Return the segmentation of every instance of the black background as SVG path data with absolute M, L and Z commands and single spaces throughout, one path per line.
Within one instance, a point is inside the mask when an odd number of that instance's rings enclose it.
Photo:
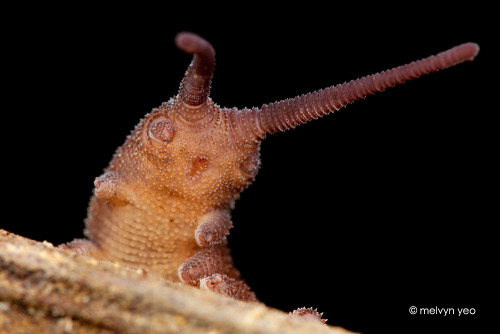
M 466 41 L 474 41 L 482 47 L 475 61 L 415 80 L 358 102 L 334 114 L 287 132 L 269 136 L 262 143 L 262 167 L 254 184 L 242 194 L 234 212 L 230 244 L 237 267 L 263 303 L 287 311 L 303 306 L 318 307 L 331 324 L 366 333 L 386 331 L 467 331 L 483 326 L 492 310 L 485 302 L 492 299 L 492 272 L 498 261 L 491 258 L 495 238 L 493 204 L 498 203 L 493 171 L 498 148 L 494 143 L 498 106 L 493 105 L 490 82 L 494 68 L 487 63 L 497 54 L 493 22 L 487 15 L 492 9 L 470 1 L 462 8 L 419 3 L 419 7 L 346 5 L 327 7 L 306 3 L 275 9 L 268 4 L 248 3 L 231 6 L 166 5 L 148 8 L 123 5 L 112 8 L 85 6 L 6 9 L 3 32 L 2 96 L 3 216 L 0 227 L 33 239 L 61 243 L 82 236 L 83 222 L 94 179 L 106 167 L 113 153 L 140 118 L 178 92 L 178 86 L 191 58 L 175 48 L 173 38 L 179 30 L 198 32 L 214 45 L 218 59 L 210 97 L 221 106 L 251 107 L 302 94 L 425 57 Z M 477 314 L 467 316 L 409 315 L 411 305 L 419 307 L 473 307 Z

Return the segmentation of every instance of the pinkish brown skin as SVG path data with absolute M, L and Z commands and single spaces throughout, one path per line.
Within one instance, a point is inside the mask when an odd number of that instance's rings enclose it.
M 200 280 L 200 289 L 206 290 L 218 293 L 238 300 L 249 301 L 257 301 L 255 293 L 250 290 L 249 286 L 240 280 L 236 280 L 225 275 L 217 273 L 206 277 Z
M 90 201 L 85 233 L 89 240 L 79 239 L 61 246 L 103 260 L 118 262 L 130 268 L 140 268 L 169 280 L 198 286 L 203 279 L 203 288 L 225 294 L 241 300 L 256 300 L 234 267 L 225 239 L 233 225 L 230 212 L 240 193 L 254 180 L 260 165 L 260 143 L 267 133 L 286 130 L 332 112 L 356 100 L 422 75 L 448 67 L 473 58 L 478 52 L 477 44 L 467 43 L 417 62 L 326 89 L 252 109 L 221 108 L 209 99 L 210 85 L 215 63 L 215 52 L 209 43 L 197 35 L 190 33 L 179 33 L 176 38 L 177 46 L 194 57 L 181 84 L 179 94 L 144 117 L 117 151 L 103 175 L 96 179 L 94 194 Z M 308 317 L 311 312 L 304 312 Z

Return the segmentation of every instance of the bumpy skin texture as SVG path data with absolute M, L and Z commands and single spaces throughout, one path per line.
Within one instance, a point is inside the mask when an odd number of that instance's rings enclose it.
M 340 85 L 257 108 L 239 110 L 222 108 L 213 103 L 209 97 L 210 85 L 215 65 L 215 52 L 209 43 L 195 34 L 181 32 L 176 38 L 177 47 L 195 56 L 181 84 L 179 94 L 145 116 L 118 150 L 103 175 L 96 179 L 94 195 L 90 201 L 85 233 L 89 240 L 79 239 L 61 246 L 84 255 L 90 255 L 103 260 L 118 262 L 132 268 L 140 268 L 172 281 L 179 281 L 230 296 L 239 300 L 256 301 L 255 295 L 239 277 L 226 244 L 226 238 L 232 225 L 230 211 L 239 194 L 254 180 L 260 165 L 259 150 L 261 141 L 266 134 L 289 129 L 336 110 L 356 100 L 422 75 L 448 67 L 473 58 L 478 52 L 477 44 L 467 43 L 422 60 Z M 318 317 L 317 311 L 303 310 L 296 311 L 301 315 Z
M 179 98 L 174 98 L 157 109 L 142 120 L 123 146 L 119 148 L 104 175 L 97 179 L 95 195 L 91 199 L 87 221 L 86 234 L 95 246 L 91 253 L 94 257 L 122 262 L 133 267 L 142 267 L 161 274 L 167 280 L 178 281 L 178 268 L 188 259 L 208 247 L 213 247 L 223 241 L 232 225 L 230 219 L 229 210 L 235 198 L 253 179 L 253 175 L 246 174 L 240 167 L 247 157 L 258 153 L 258 144 L 240 150 L 225 139 L 229 136 L 227 121 L 219 110 L 210 100 L 203 105 L 208 116 L 196 121 L 188 120 L 182 113 L 187 108 Z M 221 262 L 221 272 L 234 278 L 238 276 L 229 258 Z M 161 142 L 162 135 L 168 127 L 173 134 L 171 141 Z M 114 189 L 102 191 L 103 187 Z M 152 134 L 153 129 L 159 133 Z
M 289 313 L 289 315 L 294 316 L 300 317 L 308 321 L 319 321 L 324 324 L 326 323 L 327 319 L 322 319 L 322 317 L 323 313 L 319 313 L 316 309 L 302 307 L 304 308 L 299 308 Z

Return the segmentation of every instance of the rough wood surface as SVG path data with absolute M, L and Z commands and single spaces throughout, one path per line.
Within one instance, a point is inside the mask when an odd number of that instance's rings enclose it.
M 342 328 L 329 326 L 290 317 L 285 313 L 260 304 L 239 302 L 222 296 L 179 284 L 173 284 L 139 271 L 132 271 L 114 264 L 100 262 L 88 257 L 78 256 L 54 247 L 49 243 L 40 243 L 0 230 L 0 333 L 7 333 L 283 333 L 351 333 Z

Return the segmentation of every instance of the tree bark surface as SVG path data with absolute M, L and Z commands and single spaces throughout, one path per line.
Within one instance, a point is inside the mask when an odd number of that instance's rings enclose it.
M 46 242 L 42 243 L 19 236 L 0 229 L 0 333 L 215 333 L 286 333 L 347 334 L 351 332 L 339 327 L 326 326 L 319 323 L 295 318 L 283 312 L 258 303 L 246 303 L 184 285 L 171 283 L 141 271 L 127 269 L 116 264 L 101 262 L 89 257 L 81 256 L 57 248 Z

